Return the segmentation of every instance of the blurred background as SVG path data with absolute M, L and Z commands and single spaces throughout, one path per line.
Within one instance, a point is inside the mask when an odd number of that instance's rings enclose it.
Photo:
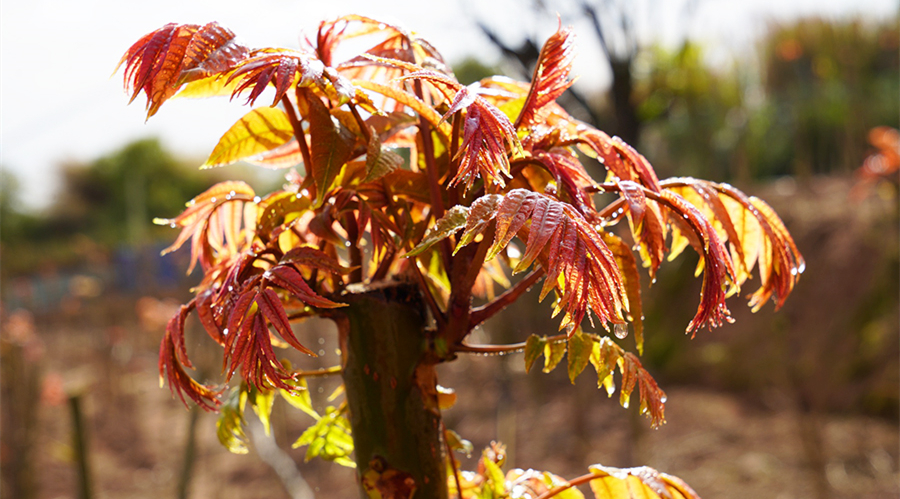
M 651 431 L 647 420 L 607 399 L 587 374 L 572 387 L 564 372 L 524 374 L 522 357 L 465 357 L 441 369 L 441 385 L 456 388 L 460 401 L 445 414 L 448 425 L 481 449 L 497 438 L 509 446 L 508 467 L 535 468 L 574 478 L 595 462 L 620 467 L 645 464 L 684 478 L 704 498 L 882 498 L 900 495 L 900 206 L 898 200 L 900 101 L 900 32 L 897 1 L 526 1 L 450 1 L 422 9 L 422 2 L 305 2 L 159 1 L 136 8 L 112 0 L 4 2 L 0 3 L 0 308 L 0 496 L 13 498 L 304 497 L 305 483 L 320 498 L 354 497 L 353 471 L 329 463 L 303 462 L 304 450 L 289 447 L 312 420 L 276 403 L 272 438 L 249 425 L 250 455 L 231 455 L 215 439 L 215 415 L 186 409 L 157 384 L 156 354 L 165 323 L 200 277 L 185 275 L 187 254 L 158 255 L 175 238 L 172 229 L 151 225 L 152 217 L 174 217 L 185 201 L 224 178 L 242 178 L 261 191 L 281 185 L 281 174 L 240 165 L 216 170 L 197 170 L 222 133 L 247 110 L 226 100 L 173 101 L 145 125 L 142 105 L 127 106 L 119 76 L 109 76 L 125 49 L 142 35 L 167 23 L 220 21 L 253 46 L 293 46 L 323 18 L 354 12 L 406 25 L 434 43 L 466 84 L 496 73 L 527 80 L 544 39 L 561 23 L 574 25 L 579 38 L 578 82 L 561 100 L 571 113 L 637 146 L 663 177 L 689 175 L 728 183 L 768 201 L 782 217 L 807 261 L 807 271 L 781 311 L 770 305 L 754 315 L 736 298 L 729 304 L 738 322 L 688 340 L 682 333 L 696 308 L 700 283 L 692 276 L 697 257 L 686 254 L 665 265 L 645 296 L 647 348 L 642 360 L 668 395 L 666 426 Z M 557 330 L 546 306 L 528 297 L 476 333 L 485 342 L 512 342 Z M 336 363 L 334 329 L 325 321 L 302 324 L 303 340 L 322 346 L 321 367 Z M 197 333 L 191 343 L 200 372 L 218 370 L 215 354 Z M 316 405 L 324 405 L 337 380 L 326 380 L 312 388 Z M 477 453 L 462 466 L 473 469 Z

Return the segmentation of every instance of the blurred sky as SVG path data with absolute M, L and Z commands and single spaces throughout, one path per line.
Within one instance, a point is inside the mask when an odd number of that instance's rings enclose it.
M 26 208 L 37 209 L 50 205 L 59 185 L 58 166 L 64 160 L 89 161 L 141 137 L 158 136 L 173 152 L 204 159 L 220 137 L 247 109 L 223 99 L 169 101 L 145 124 L 143 95 L 129 107 L 121 86 L 121 74 L 109 77 L 123 52 L 142 35 L 169 22 L 200 24 L 215 20 L 235 31 L 247 45 L 296 47 L 301 33 L 314 35 L 317 21 L 347 13 L 358 13 L 405 26 L 430 40 L 451 63 L 471 54 L 491 64 L 500 57 L 475 25 L 477 19 L 494 27 L 509 44 L 519 44 L 521 29 L 543 41 L 556 27 L 553 12 L 561 12 L 566 23 L 573 23 L 575 2 L 518 0 L 388 0 L 302 0 L 153 0 L 138 3 L 124 0 L 0 0 L 0 164 L 18 177 L 22 188 L 20 198 Z M 897 0 L 637 0 L 638 30 L 642 38 L 672 44 L 689 35 L 721 54 L 748 52 L 768 22 L 810 15 L 833 17 L 860 14 L 874 19 L 895 14 L 899 8 Z M 574 22 L 581 39 L 576 67 L 581 86 L 603 86 L 609 80 L 589 24 Z M 542 4 L 545 12 L 535 16 L 529 6 Z

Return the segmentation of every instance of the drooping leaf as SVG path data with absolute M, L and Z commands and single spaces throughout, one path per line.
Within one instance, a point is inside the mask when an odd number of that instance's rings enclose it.
M 208 411 L 215 411 L 221 403 L 217 398 L 222 392 L 197 382 L 186 373 L 185 367 L 192 368 L 184 343 L 184 329 L 185 319 L 194 306 L 195 301 L 191 301 L 188 305 L 183 305 L 167 324 L 166 332 L 161 342 L 158 365 L 161 385 L 166 378 L 173 394 L 177 394 L 186 406 L 185 394 L 199 406 Z
M 154 223 L 183 228 L 174 243 L 163 251 L 163 256 L 180 248 L 186 241 L 191 240 L 191 263 L 188 270 L 189 275 L 198 261 L 204 269 L 212 268 L 217 262 L 229 259 L 252 243 L 255 226 L 244 218 L 236 218 L 241 211 L 236 207 L 254 203 L 255 192 L 247 183 L 236 181 L 226 181 L 215 185 L 187 203 L 187 208 L 175 219 L 154 219 Z M 241 241 L 239 249 L 222 244 L 226 241 Z M 243 230 L 239 222 L 244 222 Z
M 451 128 L 449 123 L 443 122 L 440 114 L 422 101 L 414 95 L 399 88 L 367 80 L 353 80 L 353 84 L 358 87 L 381 95 L 394 100 L 400 104 L 410 108 L 417 114 L 426 119 L 432 126 L 440 131 L 443 138 L 448 141 L 451 133 Z
M 547 337 L 542 337 L 532 334 L 527 340 L 524 355 L 526 373 L 529 372 L 534 363 L 544 352 L 544 348 L 547 342 Z
M 560 362 L 566 353 L 567 347 L 567 343 L 562 341 L 547 341 L 544 345 L 544 352 L 545 361 L 543 371 L 545 373 L 551 372 Z
M 317 420 L 320 419 L 320 415 L 313 408 L 310 394 L 306 380 L 301 378 L 296 381 L 287 382 L 292 386 L 292 390 L 279 389 L 280 395 L 291 405 Z
M 201 167 L 208 168 L 229 164 L 256 156 L 284 145 L 294 138 L 294 132 L 286 113 L 279 108 L 264 107 L 252 110 L 234 124 L 221 138 L 207 160 Z
M 239 387 L 234 387 L 228 398 L 221 408 L 219 417 L 216 424 L 216 432 L 218 439 L 223 446 L 231 452 L 237 454 L 246 454 L 250 451 L 247 446 L 248 440 L 243 428 L 244 422 L 244 406 L 246 399 L 246 393 Z
M 271 423 L 270 421 L 272 408 L 274 403 L 275 390 L 268 390 L 260 388 L 254 388 L 249 392 L 248 399 L 253 410 L 257 415 L 264 428 L 266 435 L 271 435 Z
M 631 250 L 621 238 L 609 232 L 604 231 L 600 235 L 613 254 L 620 271 L 628 300 L 628 318 L 634 326 L 636 346 L 639 353 L 643 355 L 643 315 L 641 291 L 641 283 L 635 258 Z
M 660 184 L 657 176 L 647 159 L 618 137 L 609 137 L 606 133 L 587 126 L 579 126 L 578 133 L 583 145 L 580 149 L 584 152 L 599 159 L 612 175 L 620 180 L 629 180 L 634 181 L 655 192 L 660 191 Z
M 574 384 L 576 378 L 585 368 L 588 364 L 593 351 L 594 340 L 581 332 L 580 328 L 576 328 L 573 333 L 568 339 L 567 352 L 568 367 L 567 372 L 571 382 Z

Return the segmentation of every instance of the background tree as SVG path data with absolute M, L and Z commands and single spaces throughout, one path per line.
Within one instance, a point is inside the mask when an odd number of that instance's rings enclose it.
M 768 205 L 727 185 L 688 178 L 659 180 L 647 161 L 628 144 L 574 119 L 554 102 L 571 85 L 572 33 L 562 27 L 543 45 L 530 84 L 494 77 L 463 87 L 428 41 L 399 28 L 356 15 L 321 23 L 315 37 L 302 50 L 245 47 L 223 26 L 170 24 L 141 38 L 123 57 L 126 86 L 134 98 L 145 93 L 149 118 L 178 91 L 195 96 L 246 96 L 248 105 L 267 95 L 273 104 L 252 110 L 225 133 L 205 164 L 212 167 L 244 159 L 278 168 L 303 163 L 303 173 L 289 171 L 284 188 L 263 196 L 241 181 L 223 181 L 192 200 L 180 216 L 158 222 L 182 229 L 170 251 L 191 241 L 191 267 L 199 265 L 205 274 L 192 299 L 171 319 L 160 348 L 160 373 L 179 397 L 221 414 L 217 431 L 225 446 L 244 452 L 244 406 L 251 405 L 266 427 L 276 394 L 317 420 L 294 444 L 307 447 L 307 453 L 356 467 L 362 497 L 504 497 L 519 486 L 534 497 L 581 494 L 569 488 L 589 481 L 596 497 L 629 497 L 638 490 L 677 497 L 697 497 L 682 481 L 647 468 L 617 469 L 594 465 L 588 474 L 568 482 L 548 473 L 512 471 L 503 476 L 504 449 L 497 444 L 484 451 L 477 474 L 460 473 L 450 449 L 465 449 L 465 442 L 444 427 L 440 414 L 455 398 L 437 384 L 436 366 L 465 353 L 496 354 L 524 350 L 527 370 L 543 355 L 546 372 L 565 359 L 571 380 L 591 364 L 598 373 L 598 385 L 614 393 L 614 371 L 620 371 L 620 404 L 627 406 L 633 390 L 653 426 L 664 422 L 665 395 L 635 356 L 610 337 L 589 331 L 600 326 L 623 341 L 632 325 L 637 353 L 643 351 L 643 321 L 637 260 L 625 238 L 630 238 L 652 278 L 663 260 L 691 247 L 700 255 L 701 301 L 686 330 L 691 333 L 732 321 L 725 300 L 755 273 L 761 282 L 749 298 L 754 311 L 770 299 L 782 305 L 805 266 L 787 230 Z M 469 333 L 542 281 L 541 298 L 552 295 L 561 333 L 507 345 L 472 344 Z M 338 325 L 341 365 L 326 370 L 304 371 L 274 353 L 283 346 L 314 356 L 295 336 L 291 323 L 317 314 Z M 193 313 L 223 350 L 224 389 L 191 378 L 184 336 L 185 320 Z M 341 374 L 345 401 L 318 414 L 309 403 L 307 378 Z M 340 62 L 335 55 L 343 40 L 361 37 L 372 42 L 367 51 Z M 604 184 L 589 178 L 579 159 L 579 152 L 599 159 L 609 173 Z

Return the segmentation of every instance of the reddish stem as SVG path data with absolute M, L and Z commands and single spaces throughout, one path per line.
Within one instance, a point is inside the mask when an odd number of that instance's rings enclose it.
M 536 268 L 520 281 L 490 302 L 473 310 L 470 316 L 470 329 L 479 325 L 514 302 L 519 298 L 544 275 L 544 268 Z

